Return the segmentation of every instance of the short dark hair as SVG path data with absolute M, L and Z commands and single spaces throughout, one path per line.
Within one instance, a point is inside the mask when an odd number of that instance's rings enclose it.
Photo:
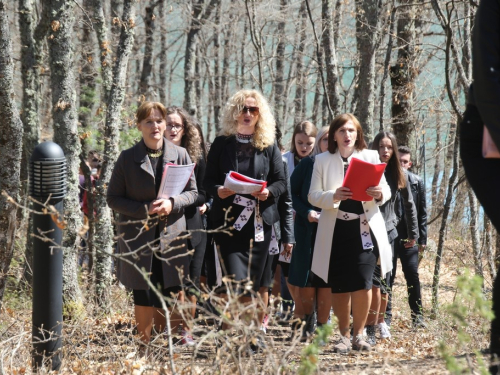
M 398 152 L 401 154 L 410 154 L 411 157 L 411 151 L 409 147 L 404 145 L 398 147 Z

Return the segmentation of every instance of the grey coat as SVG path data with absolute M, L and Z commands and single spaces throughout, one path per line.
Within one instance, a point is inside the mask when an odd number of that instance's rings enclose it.
M 172 211 L 166 220 L 159 220 L 157 214 L 148 218 L 148 206 L 156 197 L 154 172 L 142 140 L 134 146 L 121 153 L 114 168 L 107 192 L 107 202 L 110 208 L 117 212 L 118 252 L 121 256 L 118 260 L 117 274 L 120 282 L 128 288 L 146 291 L 149 287 L 143 275 L 135 266 L 150 272 L 152 267 L 153 251 L 167 261 L 162 262 L 164 288 L 180 285 L 182 281 L 179 277 L 178 269 L 183 269 L 185 277 L 189 275 L 189 259 L 187 252 L 186 240 L 175 239 L 182 231 L 186 230 L 186 224 L 184 216 L 184 208 L 195 201 L 198 194 L 194 174 L 181 194 L 173 198 L 174 203 Z M 185 149 L 176 146 L 164 138 L 164 146 L 163 165 L 169 163 L 190 165 L 191 161 Z M 171 241 L 164 254 L 159 253 L 159 240 L 157 233 L 163 232 Z

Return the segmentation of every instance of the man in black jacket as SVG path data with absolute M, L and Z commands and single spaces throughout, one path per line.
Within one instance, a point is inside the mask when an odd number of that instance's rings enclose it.
M 419 235 L 418 242 L 414 247 L 410 248 L 405 247 L 404 239 L 408 238 L 405 211 L 400 207 L 396 213 L 400 216 L 400 220 L 397 226 L 398 238 L 395 239 L 395 252 L 393 272 L 391 277 L 395 278 L 397 266 L 397 258 L 400 259 L 404 275 L 407 283 L 408 295 L 408 301 L 410 306 L 413 324 L 414 328 L 425 327 L 422 316 L 421 290 L 418 270 L 419 256 L 425 248 L 427 240 L 427 217 L 425 187 L 422 179 L 408 170 L 412 166 L 410 149 L 406 146 L 398 146 L 401 166 L 407 172 L 414 203 L 417 211 L 418 231 Z

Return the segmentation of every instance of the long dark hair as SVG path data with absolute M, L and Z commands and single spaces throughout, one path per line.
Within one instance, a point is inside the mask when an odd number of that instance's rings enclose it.
M 295 125 L 293 135 L 292 135 L 290 151 L 292 154 L 296 155 L 297 152 L 295 144 L 295 139 L 297 134 L 304 134 L 309 137 L 316 137 L 318 130 L 317 128 L 312 122 L 308 121 L 303 121 Z
M 372 149 L 379 152 L 379 148 L 381 140 L 387 137 L 391 142 L 393 150 L 393 153 L 387 164 L 387 168 L 391 171 L 396 180 L 397 184 L 397 188 L 400 189 L 406 186 L 406 178 L 403 170 L 400 164 L 399 157 L 398 147 L 396 139 L 393 133 L 389 132 L 379 132 L 375 137 L 372 144 Z
M 202 155 L 203 151 L 200 145 L 200 136 L 197 131 L 196 132 L 195 122 L 191 116 L 184 108 L 175 106 L 170 107 L 166 108 L 166 116 L 176 114 L 180 116 L 182 120 L 184 128 L 183 127 L 184 133 L 181 140 L 181 146 L 186 149 L 190 157 L 192 162 L 196 163 Z

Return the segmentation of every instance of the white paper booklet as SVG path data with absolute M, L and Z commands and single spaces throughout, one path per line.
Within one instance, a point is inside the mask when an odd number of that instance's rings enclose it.
M 195 163 L 191 163 L 193 164 L 184 165 L 166 164 L 164 168 L 162 179 L 158 195 L 158 198 L 168 199 L 168 198 L 177 196 L 177 195 L 181 194 L 188 182 L 192 174 L 195 167 Z
M 283 244 L 281 244 L 279 257 L 278 260 L 282 262 L 289 263 L 291 262 L 291 252 L 289 256 L 287 253 L 284 253 L 284 249 Z
M 224 187 L 230 189 L 234 191 L 238 194 L 248 194 L 260 191 L 264 189 L 267 185 L 266 181 L 254 179 L 243 175 L 233 171 L 230 171 L 227 175 L 224 183 Z

